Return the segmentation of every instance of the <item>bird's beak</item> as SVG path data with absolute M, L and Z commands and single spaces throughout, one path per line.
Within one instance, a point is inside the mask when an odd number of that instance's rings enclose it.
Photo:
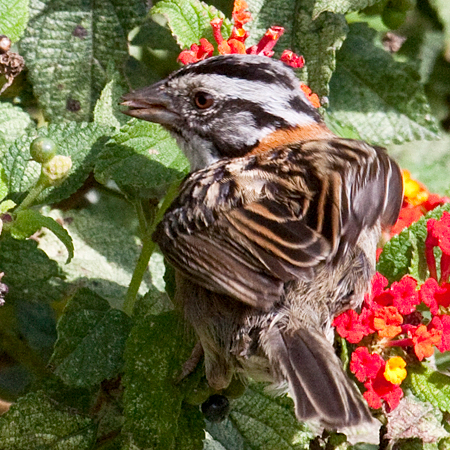
M 161 82 L 145 88 L 128 93 L 123 96 L 121 105 L 129 107 L 128 110 L 123 111 L 124 114 L 148 121 L 158 123 L 162 125 L 171 126 L 176 122 L 179 116 L 174 110 L 171 99 L 164 91 Z

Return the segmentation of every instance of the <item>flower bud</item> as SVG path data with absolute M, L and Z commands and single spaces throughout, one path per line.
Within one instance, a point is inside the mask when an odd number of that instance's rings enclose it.
M 57 186 L 61 184 L 67 177 L 69 173 L 72 166 L 72 162 L 70 156 L 56 155 L 48 161 L 42 165 L 41 174 L 41 179 L 46 182 L 50 186 Z
M 0 53 L 5 53 L 9 51 L 11 47 L 11 41 L 8 37 L 4 35 L 0 35 Z

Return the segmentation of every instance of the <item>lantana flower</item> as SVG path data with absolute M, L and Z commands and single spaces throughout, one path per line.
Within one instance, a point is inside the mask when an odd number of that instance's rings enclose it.
M 386 307 L 378 308 L 374 313 L 373 323 L 375 329 L 380 337 L 391 338 L 395 337 L 402 332 L 401 324 L 403 323 L 403 317 L 395 306 L 388 306 Z
M 450 202 L 450 198 L 444 196 L 444 197 L 429 192 L 424 185 L 411 178 L 410 172 L 404 169 L 402 173 L 404 192 L 404 199 L 402 208 L 400 212 L 399 217 L 395 225 L 391 228 L 390 232 L 391 236 L 398 234 L 404 229 L 421 218 L 425 214 L 440 205 Z
M 248 10 L 248 6 L 245 0 L 235 0 L 232 14 L 233 26 L 231 33 L 228 39 L 223 38 L 222 32 L 223 18 L 214 18 L 210 23 L 217 48 L 217 52 L 221 55 L 230 54 L 238 54 L 261 55 L 272 57 L 274 53 L 273 49 L 277 42 L 284 32 L 284 28 L 280 26 L 271 26 L 257 44 L 247 48 L 245 42 L 249 35 L 248 31 L 244 30 L 244 25 L 251 20 L 251 15 Z M 179 54 L 178 61 L 184 64 L 188 64 L 196 62 L 212 56 L 214 52 L 214 46 L 207 39 L 201 38 L 199 44 L 193 43 L 189 49 L 184 50 Z M 296 55 L 293 51 L 285 49 L 282 53 L 280 60 L 286 64 L 294 68 L 302 68 L 305 63 L 303 56 Z M 321 106 L 319 98 L 307 85 L 300 83 L 300 87 L 312 105 L 317 108 Z
M 386 362 L 384 374 L 385 379 L 393 384 L 400 385 L 402 381 L 406 378 L 407 372 L 405 368 L 406 364 L 405 360 L 401 356 L 392 357 Z
M 385 378 L 384 373 L 385 368 L 383 366 L 374 378 L 368 380 L 364 385 L 367 390 L 363 394 L 370 407 L 377 409 L 382 407 L 382 400 L 384 400 L 389 408 L 390 409 L 397 407 L 403 395 L 403 391 L 400 386 L 392 383 Z
M 450 258 L 450 214 L 445 212 L 439 220 L 429 219 L 427 228 L 428 234 L 425 242 L 427 261 L 432 278 L 428 278 L 420 287 L 415 279 L 409 275 L 405 275 L 402 279 L 389 285 L 388 280 L 378 272 L 373 278 L 371 292 L 365 296 L 360 313 L 353 310 L 349 310 L 336 317 L 333 323 L 336 327 L 336 331 L 350 343 L 359 345 L 352 354 L 350 368 L 358 380 L 363 383 L 366 390 L 363 394 L 369 405 L 374 408 L 386 407 L 391 410 L 396 407 L 403 395 L 400 385 L 407 375 L 407 361 L 414 362 L 414 355 L 417 363 L 433 355 L 436 349 L 442 352 L 450 350 L 450 284 L 448 280 L 447 254 Z M 436 275 L 437 271 L 434 250 L 438 246 L 443 255 L 440 261 L 441 276 L 439 283 Z M 428 315 L 422 314 L 423 306 L 428 307 L 431 315 L 431 321 Z M 419 304 L 423 305 L 421 309 L 416 309 Z
M 450 275 L 450 213 L 444 212 L 440 220 L 429 219 L 427 223 L 427 237 L 425 243 L 425 254 L 430 274 L 433 278 L 437 279 L 436 264 L 434 253 L 434 247 L 439 247 L 442 252 L 440 264 L 441 268 L 441 273 L 440 282 L 446 282 Z
M 426 325 L 422 324 L 414 329 L 410 330 L 411 337 L 414 347 L 414 351 L 420 362 L 425 358 L 432 356 L 434 352 L 433 345 L 440 345 L 442 340 L 442 330 L 437 329 L 431 324 L 427 327 Z

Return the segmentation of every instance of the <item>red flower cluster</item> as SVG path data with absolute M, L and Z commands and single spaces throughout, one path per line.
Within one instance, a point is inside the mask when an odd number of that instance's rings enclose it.
M 250 34 L 242 27 L 251 20 L 251 14 L 247 10 L 248 6 L 245 0 L 235 0 L 232 16 L 234 25 L 232 29 L 230 37 L 226 40 L 222 37 L 221 28 L 224 20 L 220 18 L 215 18 L 210 22 L 213 30 L 213 35 L 218 47 L 218 54 L 241 54 L 262 55 L 270 57 L 274 54 L 273 48 L 284 32 L 284 28 L 279 26 L 274 26 L 269 28 L 258 44 L 250 47 L 246 49 L 245 41 Z M 178 59 L 181 63 L 186 64 L 198 61 L 213 55 L 214 49 L 213 45 L 206 39 L 200 39 L 200 45 L 192 44 L 190 49 L 181 52 Z M 304 64 L 304 59 L 289 50 L 285 50 L 280 59 L 287 64 L 295 68 L 301 68 Z
M 433 194 L 428 191 L 424 185 L 411 178 L 410 172 L 406 170 L 403 170 L 404 201 L 399 217 L 396 223 L 392 228 L 390 232 L 391 236 L 395 235 L 401 232 L 402 230 L 418 220 L 428 212 L 440 205 L 450 202 L 450 198 L 446 197 L 442 197 L 437 194 Z
M 370 406 L 375 409 L 381 408 L 383 399 L 391 409 L 395 408 L 398 404 L 403 396 L 403 392 L 399 385 L 406 375 L 404 367 L 405 364 L 402 358 L 395 357 L 386 363 L 381 356 L 375 353 L 371 355 L 366 347 L 358 347 L 352 354 L 350 365 L 350 369 L 355 375 L 358 380 L 363 383 L 366 389 L 363 395 Z M 390 382 L 394 378 L 397 383 Z M 391 360 L 394 360 L 394 364 L 390 364 Z
M 431 276 L 419 288 L 417 281 L 407 274 L 398 282 L 394 282 L 389 288 L 387 279 L 379 273 L 373 277 L 371 294 L 367 294 L 359 314 L 353 310 L 348 310 L 336 317 L 333 323 L 338 334 L 354 344 L 361 343 L 353 354 L 350 368 L 359 381 L 363 382 L 366 389 L 364 396 L 372 408 L 380 408 L 383 399 L 391 409 L 397 406 L 403 394 L 396 381 L 403 379 L 406 375 L 406 370 L 398 365 L 386 363 L 379 353 L 370 354 L 366 346 L 373 348 L 385 356 L 389 354 L 389 349 L 395 347 L 403 349 L 404 355 L 420 361 L 433 355 L 435 346 L 441 352 L 450 351 L 450 283 L 447 282 L 450 274 L 450 213 L 444 212 L 440 220 L 430 219 L 427 224 L 428 234 L 425 243 L 427 261 Z M 438 283 L 434 247 L 438 247 L 442 251 L 440 284 Z M 433 319 L 427 321 L 416 306 L 422 303 L 429 308 Z M 397 375 L 404 370 L 403 378 Z
M 258 44 L 246 48 L 245 42 L 250 34 L 242 27 L 251 20 L 251 13 L 247 10 L 248 6 L 245 0 L 235 0 L 232 16 L 234 25 L 229 38 L 225 40 L 222 35 L 221 29 L 224 20 L 220 18 L 215 18 L 210 22 L 213 32 L 214 39 L 217 45 L 218 54 L 240 54 L 261 55 L 272 57 L 274 53 L 273 49 L 275 45 L 284 32 L 284 28 L 279 26 L 273 26 L 268 29 Z M 207 39 L 201 38 L 199 44 L 192 44 L 190 48 L 182 51 L 177 60 L 183 64 L 188 64 L 205 59 L 213 55 L 214 51 L 214 46 Z M 280 60 L 294 68 L 302 68 L 305 62 L 303 56 L 299 56 L 290 50 L 284 50 L 281 56 Z M 301 87 L 311 104 L 317 108 L 320 107 L 320 101 L 317 95 L 307 86 L 301 83 Z
M 428 267 L 429 267 L 431 277 L 437 279 L 436 263 L 434 255 L 434 247 L 439 247 L 442 252 L 440 264 L 441 272 L 440 283 L 447 282 L 450 274 L 450 215 L 448 212 L 444 212 L 440 220 L 430 219 L 427 223 L 427 237 L 425 243 L 425 253 Z

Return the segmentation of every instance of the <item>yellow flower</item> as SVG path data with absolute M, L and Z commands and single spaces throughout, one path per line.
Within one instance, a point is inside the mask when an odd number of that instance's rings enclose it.
M 385 379 L 393 384 L 400 385 L 402 381 L 406 378 L 407 372 L 405 368 L 406 362 L 401 357 L 397 356 L 389 359 L 386 364 L 384 375 Z
M 409 171 L 404 169 L 402 171 L 404 191 L 405 200 L 411 205 L 414 206 L 420 205 L 428 200 L 429 194 L 425 187 L 415 180 L 411 178 L 411 175 Z

